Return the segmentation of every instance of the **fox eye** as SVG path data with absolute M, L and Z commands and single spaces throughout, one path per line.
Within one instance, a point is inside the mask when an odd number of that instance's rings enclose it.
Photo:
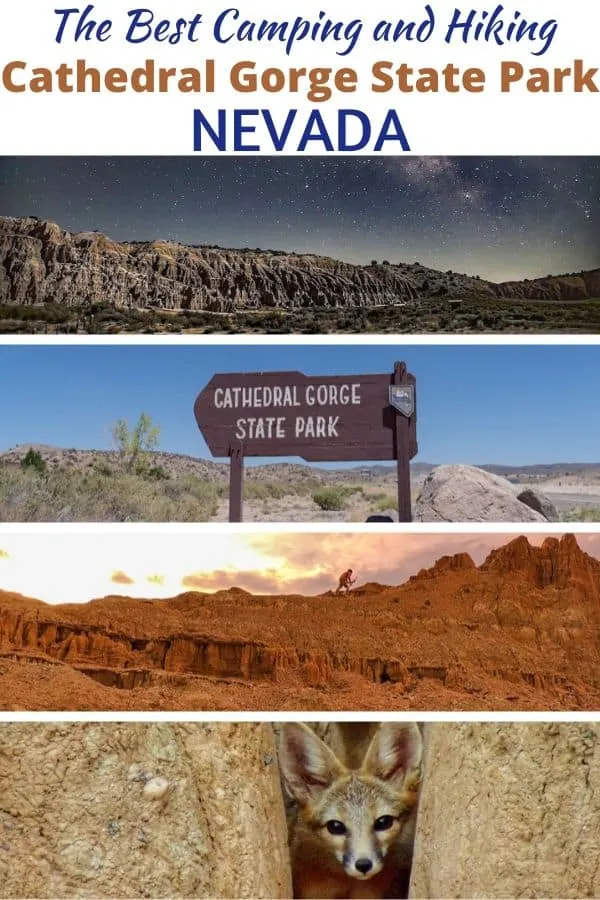
M 330 820 L 326 822 L 326 827 L 329 833 L 333 835 L 341 835 L 345 834 L 347 830 L 345 825 L 341 821 L 335 820 Z
M 393 825 L 394 821 L 394 817 L 390 815 L 384 815 L 378 818 L 377 818 L 374 824 L 374 829 L 377 831 L 384 831 L 390 829 Z

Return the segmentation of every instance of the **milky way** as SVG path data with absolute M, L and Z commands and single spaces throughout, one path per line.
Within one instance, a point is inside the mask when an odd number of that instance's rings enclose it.
M 33 157 L 0 159 L 0 214 L 33 215 L 53 220 L 69 231 L 96 229 L 118 240 L 170 239 L 185 243 L 315 252 L 358 263 L 380 260 L 415 262 L 499 280 L 572 272 L 600 266 L 600 158 L 577 157 L 526 157 L 272 158 L 76 158 Z

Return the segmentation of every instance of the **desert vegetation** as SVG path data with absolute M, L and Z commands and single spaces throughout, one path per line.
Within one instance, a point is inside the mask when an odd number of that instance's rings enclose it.
M 99 452 L 30 447 L 0 457 L 0 522 L 128 522 L 204 522 L 226 517 L 229 497 L 228 464 L 197 460 L 159 452 L 160 428 L 145 411 L 133 425 L 119 419 L 112 428 L 114 450 Z M 353 473 L 331 473 L 302 466 L 285 464 L 280 466 L 248 467 L 244 484 L 244 501 L 257 517 L 267 521 L 276 509 L 293 521 L 295 502 L 316 516 L 344 512 L 351 514 L 355 507 L 360 518 L 380 510 L 388 495 L 380 490 L 361 484 Z M 396 503 L 389 497 L 391 507 Z
M 30 305 L 0 304 L 0 331 L 7 334 L 108 334 L 131 333 L 161 334 L 178 333 L 228 334 L 247 333 L 255 334 L 402 333 L 479 333 L 498 332 L 521 333 L 600 333 L 600 298 L 565 302 L 466 297 L 449 300 L 442 298 L 421 299 L 396 305 L 351 308 L 313 308 L 252 310 L 231 312 L 148 310 L 121 308 L 94 303 L 74 308 L 58 304 Z
M 229 512 L 229 464 L 165 452 L 158 447 L 160 429 L 145 412 L 133 425 L 118 421 L 113 428 L 114 447 L 113 451 L 89 451 L 22 445 L 0 455 L 0 521 L 9 522 L 194 522 L 227 521 Z M 429 466 L 424 463 L 413 466 L 411 475 L 414 518 L 426 522 L 431 503 L 451 521 L 525 521 L 508 515 L 524 509 L 521 504 L 502 506 L 514 492 L 525 488 L 541 499 L 547 486 L 552 495 L 550 521 L 600 522 L 600 469 L 590 464 L 572 472 L 560 466 L 536 466 L 508 472 L 496 482 L 503 487 L 499 490 L 485 470 L 463 466 Z M 389 466 L 326 469 L 288 462 L 247 467 L 244 483 L 244 521 L 268 522 L 363 521 L 375 514 L 395 515 L 397 504 L 395 467 Z M 453 503 L 440 500 L 443 470 L 454 480 Z M 436 473 L 441 486 L 425 489 Z M 494 504 L 486 490 L 496 489 Z M 465 498 L 458 511 L 458 496 Z M 478 493 L 473 493 L 476 476 Z
M 229 490 L 227 479 L 214 480 L 190 474 L 170 475 L 161 466 L 150 465 L 144 471 L 127 471 L 109 463 L 95 463 L 83 468 L 65 464 L 40 471 L 33 465 L 19 466 L 0 464 L 0 521 L 9 522 L 145 522 L 208 522 L 217 515 L 220 505 L 228 502 Z M 246 479 L 244 492 L 246 501 L 265 503 L 296 497 L 310 498 L 313 482 L 301 480 L 254 481 Z

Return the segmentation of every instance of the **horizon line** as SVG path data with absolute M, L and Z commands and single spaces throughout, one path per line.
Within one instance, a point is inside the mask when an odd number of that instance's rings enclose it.
M 361 269 L 377 268 L 386 266 L 393 267 L 421 268 L 442 274 L 450 274 L 472 279 L 496 286 L 555 278 L 570 277 L 600 270 L 600 264 L 590 269 L 583 268 L 577 271 L 524 276 L 496 281 L 490 278 L 451 269 L 447 270 L 424 265 L 419 262 L 391 262 L 387 260 L 360 263 L 314 251 L 296 251 L 272 248 L 266 249 L 261 248 L 225 246 L 214 244 L 193 244 L 171 238 L 127 239 L 117 239 L 112 237 L 105 231 L 93 228 L 77 231 L 71 231 L 52 219 L 31 215 L 13 216 L 0 214 L 0 220 L 8 220 L 21 221 L 29 219 L 46 224 L 54 225 L 67 235 L 72 236 L 91 234 L 99 235 L 117 244 L 126 245 L 140 245 L 158 243 L 166 243 L 197 250 L 212 250 L 218 252 L 257 253 L 276 256 L 316 257 L 322 259 L 328 259 Z
M 109 599 L 113 599 L 143 603 L 168 603 L 190 594 L 214 599 L 218 594 L 236 592 L 245 594 L 250 597 L 280 599 L 291 599 L 295 597 L 314 599 L 335 596 L 346 597 L 371 585 L 384 591 L 401 589 L 424 573 L 432 571 L 441 560 L 467 556 L 471 561 L 473 570 L 481 571 L 492 555 L 524 539 L 530 549 L 539 550 L 549 541 L 556 540 L 559 544 L 568 539 L 573 539 L 580 552 L 591 559 L 600 563 L 600 558 L 585 550 L 580 546 L 576 533 L 567 530 L 560 533 L 547 534 L 539 547 L 530 543 L 527 533 L 516 534 L 505 543 L 491 548 L 480 564 L 476 564 L 470 552 L 464 551 L 442 554 L 431 565 L 420 568 L 417 572 L 398 584 L 389 585 L 371 580 L 353 589 L 347 594 L 338 594 L 334 588 L 312 594 L 293 593 L 281 594 L 253 592 L 236 584 L 210 591 L 190 589 L 184 589 L 177 593 L 166 597 L 135 597 L 127 594 L 109 593 L 102 596 L 93 596 L 88 599 L 77 602 L 54 603 L 16 591 L 7 590 L 0 585 L 0 601 L 4 595 L 18 595 L 19 598 L 52 607 L 81 606 Z

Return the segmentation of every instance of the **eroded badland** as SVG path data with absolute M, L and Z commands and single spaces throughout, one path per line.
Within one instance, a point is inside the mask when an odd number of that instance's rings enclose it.
M 0 709 L 395 709 L 399 710 L 472 709 L 597 709 L 600 699 L 597 632 L 600 625 L 600 562 L 582 551 L 573 535 L 548 539 L 537 549 L 522 536 L 493 552 L 479 568 L 466 553 L 444 558 L 400 586 L 362 585 L 347 596 L 254 596 L 236 587 L 211 594 L 189 592 L 161 602 L 112 596 L 88 603 L 52 606 L 14 594 L 0 593 Z

